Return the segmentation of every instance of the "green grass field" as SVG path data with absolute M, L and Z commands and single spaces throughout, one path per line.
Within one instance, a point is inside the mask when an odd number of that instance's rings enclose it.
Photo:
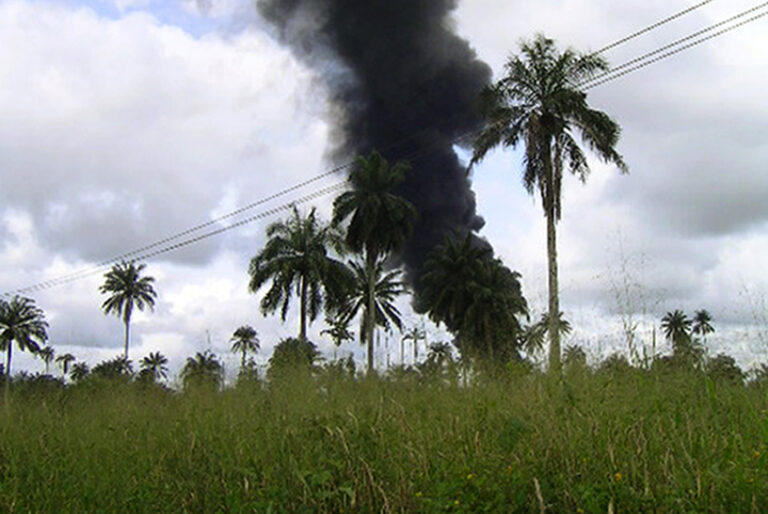
M 133 384 L 85 384 L 52 393 L 9 391 L 0 410 L 0 512 L 542 512 L 765 512 L 768 507 L 768 391 L 684 373 L 654 374 L 631 371 L 615 374 L 595 374 L 580 370 L 559 380 L 536 374 L 482 380 L 467 388 L 409 381 L 355 380 L 342 378 L 293 376 L 268 388 L 236 389 L 220 392 L 169 393 Z

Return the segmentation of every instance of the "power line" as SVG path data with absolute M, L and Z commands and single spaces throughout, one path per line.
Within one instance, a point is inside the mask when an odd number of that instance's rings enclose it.
M 657 22 L 612 43 L 594 52 L 593 55 L 603 53 L 653 30 L 679 18 L 703 6 L 712 2 L 714 0 L 707 0 L 705 1 L 683 10 L 675 14 Z
M 153 251 L 137 255 L 137 260 L 146 260 L 199 242 L 209 238 L 271 216 L 280 212 L 284 211 L 343 189 L 348 184 L 345 180 L 306 195 L 300 198 L 238 221 L 229 225 Z M 101 273 L 111 263 L 95 266 L 79 273 L 42 282 L 10 292 L 3 293 L 4 296 L 40 291 L 68 283 Z
M 628 62 L 610 71 L 600 75 L 579 85 L 583 89 L 588 90 L 611 81 L 660 61 L 688 49 L 725 34 L 768 15 L 768 11 L 756 15 L 731 26 L 664 53 L 667 50 L 715 29 L 767 6 L 767 2 L 705 29 L 699 31 L 693 34 Z

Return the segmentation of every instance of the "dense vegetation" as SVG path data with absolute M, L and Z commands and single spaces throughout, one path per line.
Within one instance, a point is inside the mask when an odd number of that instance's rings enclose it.
M 139 382 L 92 380 L 64 389 L 52 382 L 18 383 L 5 395 L 0 416 L 0 503 L 7 512 L 486 512 L 607 512 L 611 507 L 617 512 L 757 512 L 768 503 L 768 389 L 765 382 L 744 384 L 691 371 L 644 371 L 610 364 L 596 371 L 567 363 L 562 379 L 514 368 L 472 374 L 470 387 L 462 387 L 452 374 L 394 373 L 387 379 L 355 379 L 341 366 L 281 375 L 268 384 L 252 381 L 224 391 L 195 386 L 180 394 Z

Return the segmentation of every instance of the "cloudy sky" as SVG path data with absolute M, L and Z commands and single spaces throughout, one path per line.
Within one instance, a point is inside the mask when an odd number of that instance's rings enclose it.
M 329 169 L 326 95 L 322 82 L 268 35 L 250 2 L 243 0 L 0 0 L 0 241 L 0 292 L 11 291 L 78 271 L 235 210 Z M 718 335 L 709 339 L 710 352 L 729 351 L 746 366 L 768 359 L 768 269 L 762 264 L 768 253 L 768 142 L 768 104 L 762 101 L 768 70 L 754 58 L 768 52 L 768 16 L 704 44 L 590 91 L 590 104 L 611 114 L 624 129 L 619 148 L 631 168 L 628 176 L 597 162 L 586 186 L 569 177 L 565 185 L 563 222 L 559 224 L 562 306 L 575 328 L 570 342 L 584 345 L 593 357 L 623 346 L 622 321 L 639 322 L 638 330 L 650 344 L 652 327 L 667 310 L 707 308 L 714 316 Z M 297 322 L 293 312 L 285 325 L 259 314 L 257 297 L 246 292 L 248 261 L 264 243 L 263 232 L 272 217 L 149 261 L 148 272 L 156 278 L 159 298 L 155 313 L 135 315 L 131 356 L 137 358 L 157 350 L 169 356 L 175 372 L 192 353 L 212 348 L 234 369 L 238 358 L 227 353 L 229 336 L 236 327 L 249 322 L 259 330 L 265 357 L 275 342 L 296 332 Z M 455 29 L 500 76 L 504 62 L 519 40 L 540 32 L 583 51 L 594 50 L 697 2 L 669 1 L 550 0 L 537 2 L 464 0 L 454 14 Z M 509 266 L 523 273 L 524 291 L 537 314 L 546 306 L 545 226 L 539 202 L 520 187 L 520 153 L 496 151 L 473 171 L 479 211 L 488 222 L 482 232 Z M 118 355 L 123 344 L 120 320 L 102 315 L 98 290 L 102 275 L 96 275 L 31 294 L 49 316 L 51 341 L 58 353 L 69 352 L 90 363 Z M 756 5 L 746 0 L 714 1 L 683 18 L 606 53 L 615 66 Z M 42 363 L 16 353 L 14 369 L 42 370 Z M 248 212 L 252 215 L 302 195 L 300 191 Z M 332 176 L 303 192 L 335 183 Z M 327 215 L 330 199 L 314 202 Z M 407 312 L 409 324 L 419 319 Z

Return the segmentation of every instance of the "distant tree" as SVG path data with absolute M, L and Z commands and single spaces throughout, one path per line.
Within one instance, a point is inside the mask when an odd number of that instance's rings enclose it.
M 256 353 L 260 348 L 260 343 L 257 331 L 249 325 L 244 325 L 237 328 L 230 339 L 232 343 L 231 351 L 241 353 L 241 369 L 244 369 L 246 365 L 246 358 L 248 353 Z
M 140 362 L 140 376 L 152 382 L 157 382 L 163 379 L 167 378 L 168 366 L 167 368 L 168 359 L 159 352 L 154 352 L 143 358 Z
M 453 361 L 453 353 L 450 344 L 445 342 L 438 342 L 430 344 L 429 346 L 426 359 L 427 361 L 435 364 L 438 368 L 442 368 Z
M 211 387 L 217 389 L 223 384 L 224 374 L 224 370 L 223 366 L 216 356 L 216 355 L 209 351 L 202 352 L 197 352 L 195 356 L 188 358 L 185 365 L 182 370 L 181 376 L 185 390 L 186 389 L 197 387 Z
M 529 194 L 539 189 L 547 225 L 547 237 L 550 338 L 549 367 L 552 372 L 560 368 L 560 333 L 557 329 L 559 306 L 556 234 L 556 224 L 561 218 L 561 195 L 564 165 L 567 164 L 571 172 L 585 182 L 590 171 L 587 159 L 573 135 L 577 132 L 586 145 L 604 161 L 616 164 L 621 171 L 626 172 L 627 167 L 619 153 L 615 150 L 620 134 L 619 125 L 605 113 L 591 108 L 587 103 L 587 95 L 581 86 L 591 78 L 610 69 L 607 60 L 596 54 L 580 54 L 569 48 L 562 52 L 558 50 L 554 40 L 538 35 L 531 41 L 523 41 L 520 46 L 521 55 L 512 55 L 506 63 L 506 74 L 499 82 L 485 89 L 481 96 L 481 113 L 486 121 L 485 127 L 475 139 L 473 155 L 470 166 L 482 160 L 491 149 L 499 146 L 515 148 L 521 143 L 525 146 L 523 182 Z
M 250 281 L 249 290 L 253 293 L 258 292 L 265 283 L 271 281 L 272 285 L 261 301 L 261 310 L 265 315 L 280 309 L 281 319 L 285 321 L 289 305 L 294 293 L 298 295 L 300 310 L 299 338 L 306 339 L 307 323 L 315 320 L 325 304 L 327 309 L 332 308 L 342 297 L 351 280 L 351 274 L 344 264 L 330 255 L 331 248 L 338 254 L 344 253 L 343 238 L 338 229 L 319 220 L 314 209 L 304 218 L 295 207 L 289 220 L 275 222 L 267 228 L 267 242 L 265 248 L 251 260 L 249 268 Z
M 270 380 L 278 378 L 284 374 L 296 370 L 309 372 L 313 370 L 316 362 L 320 357 L 317 347 L 309 341 L 295 338 L 287 338 L 278 343 L 275 347 L 272 355 L 269 360 L 269 366 L 267 371 L 267 375 Z
M 712 322 L 713 321 L 710 313 L 707 310 L 703 309 L 695 312 L 692 325 L 692 333 L 705 337 L 709 334 L 715 332 Z
M 341 194 L 335 199 L 333 209 L 333 222 L 337 224 L 349 220 L 346 232 L 346 244 L 355 252 L 363 255 L 368 282 L 366 289 L 366 313 L 376 313 L 376 295 L 377 279 L 381 274 L 376 270 L 390 254 L 400 252 L 411 234 L 416 214 L 416 210 L 411 203 L 394 193 L 395 188 L 404 180 L 404 174 L 411 166 L 403 161 L 391 166 L 378 152 L 374 151 L 367 157 L 359 156 L 349 176 L 352 190 Z M 374 327 L 377 322 L 364 321 L 365 339 L 367 343 L 367 372 L 372 375 L 374 369 Z
M 448 239 L 430 252 L 424 265 L 424 271 L 420 280 L 421 288 L 417 302 L 417 310 L 427 313 L 434 322 L 443 324 L 454 334 L 462 356 L 481 357 L 490 361 L 503 361 L 519 359 L 518 342 L 522 329 L 518 317 L 527 317 L 527 304 L 522 295 L 519 274 L 510 270 L 498 259 L 494 258 L 492 249 L 468 235 L 461 242 Z
M 48 324 L 45 320 L 44 311 L 35 305 L 32 299 L 15 296 L 8 302 L 0 298 L 0 350 L 6 350 L 6 363 L 5 367 L 6 375 L 10 380 L 11 374 L 12 350 L 15 341 L 20 351 L 30 350 L 34 354 L 40 351 L 40 346 L 46 342 L 48 337 L 47 332 Z
M 542 314 L 540 320 L 536 323 L 525 328 L 522 333 L 522 338 L 523 348 L 528 355 L 534 355 L 542 351 L 544 347 L 544 342 L 550 328 L 550 320 L 548 314 Z M 558 339 L 562 341 L 563 337 L 569 335 L 572 331 L 572 326 L 565 318 L 561 311 L 558 316 L 558 321 L 557 326 L 559 333 Z
M 744 381 L 746 375 L 736 363 L 734 358 L 726 354 L 721 353 L 708 361 L 706 367 L 706 371 L 709 377 L 720 380 L 725 380 L 740 384 Z
M 50 363 L 53 362 L 55 355 L 55 350 L 50 346 L 46 346 L 41 348 L 37 354 L 43 361 L 45 365 L 45 374 L 49 374 L 50 368 Z
M 90 373 L 92 376 L 108 380 L 115 380 L 119 379 L 128 380 L 132 379 L 134 374 L 132 362 L 123 356 L 119 356 L 112 359 L 103 361 L 94 366 Z
M 353 340 L 355 336 L 349 329 L 350 320 L 337 315 L 335 316 L 327 317 L 325 321 L 328 326 L 328 328 L 321 331 L 321 335 L 326 335 L 330 337 L 334 344 L 334 361 L 336 358 L 336 351 L 344 342 Z
M 76 383 L 80 382 L 89 376 L 90 371 L 88 365 L 83 362 L 75 362 L 71 368 L 69 376 L 72 381 Z
M 102 305 L 105 314 L 114 314 L 122 318 L 125 326 L 125 345 L 124 356 L 127 361 L 129 352 L 130 322 L 134 307 L 142 311 L 147 307 L 153 311 L 157 294 L 153 287 L 154 278 L 149 276 L 141 276 L 142 271 L 146 268 L 146 264 L 137 264 L 132 261 L 128 262 L 123 261 L 114 265 L 105 275 L 105 283 L 99 288 L 100 293 L 109 295 Z
M 672 312 L 667 312 L 661 321 L 661 328 L 665 336 L 673 345 L 673 347 L 684 344 L 690 341 L 692 322 L 682 310 L 678 309 Z
M 424 340 L 426 341 L 427 333 L 423 326 L 414 325 L 408 330 L 404 334 L 401 338 L 401 365 L 405 365 L 404 358 L 404 345 L 406 341 L 411 341 L 413 350 L 413 363 L 415 364 L 418 359 L 418 347 L 419 341 Z
M 584 350 L 580 346 L 576 345 L 570 345 L 565 348 L 563 356 L 564 363 L 566 367 L 585 367 L 587 362 L 587 356 Z
M 69 370 L 70 364 L 76 360 L 75 356 L 69 353 L 65 353 L 67 354 L 60 355 L 55 359 L 57 364 L 58 363 L 62 370 L 62 375 L 65 376 L 67 375 Z

